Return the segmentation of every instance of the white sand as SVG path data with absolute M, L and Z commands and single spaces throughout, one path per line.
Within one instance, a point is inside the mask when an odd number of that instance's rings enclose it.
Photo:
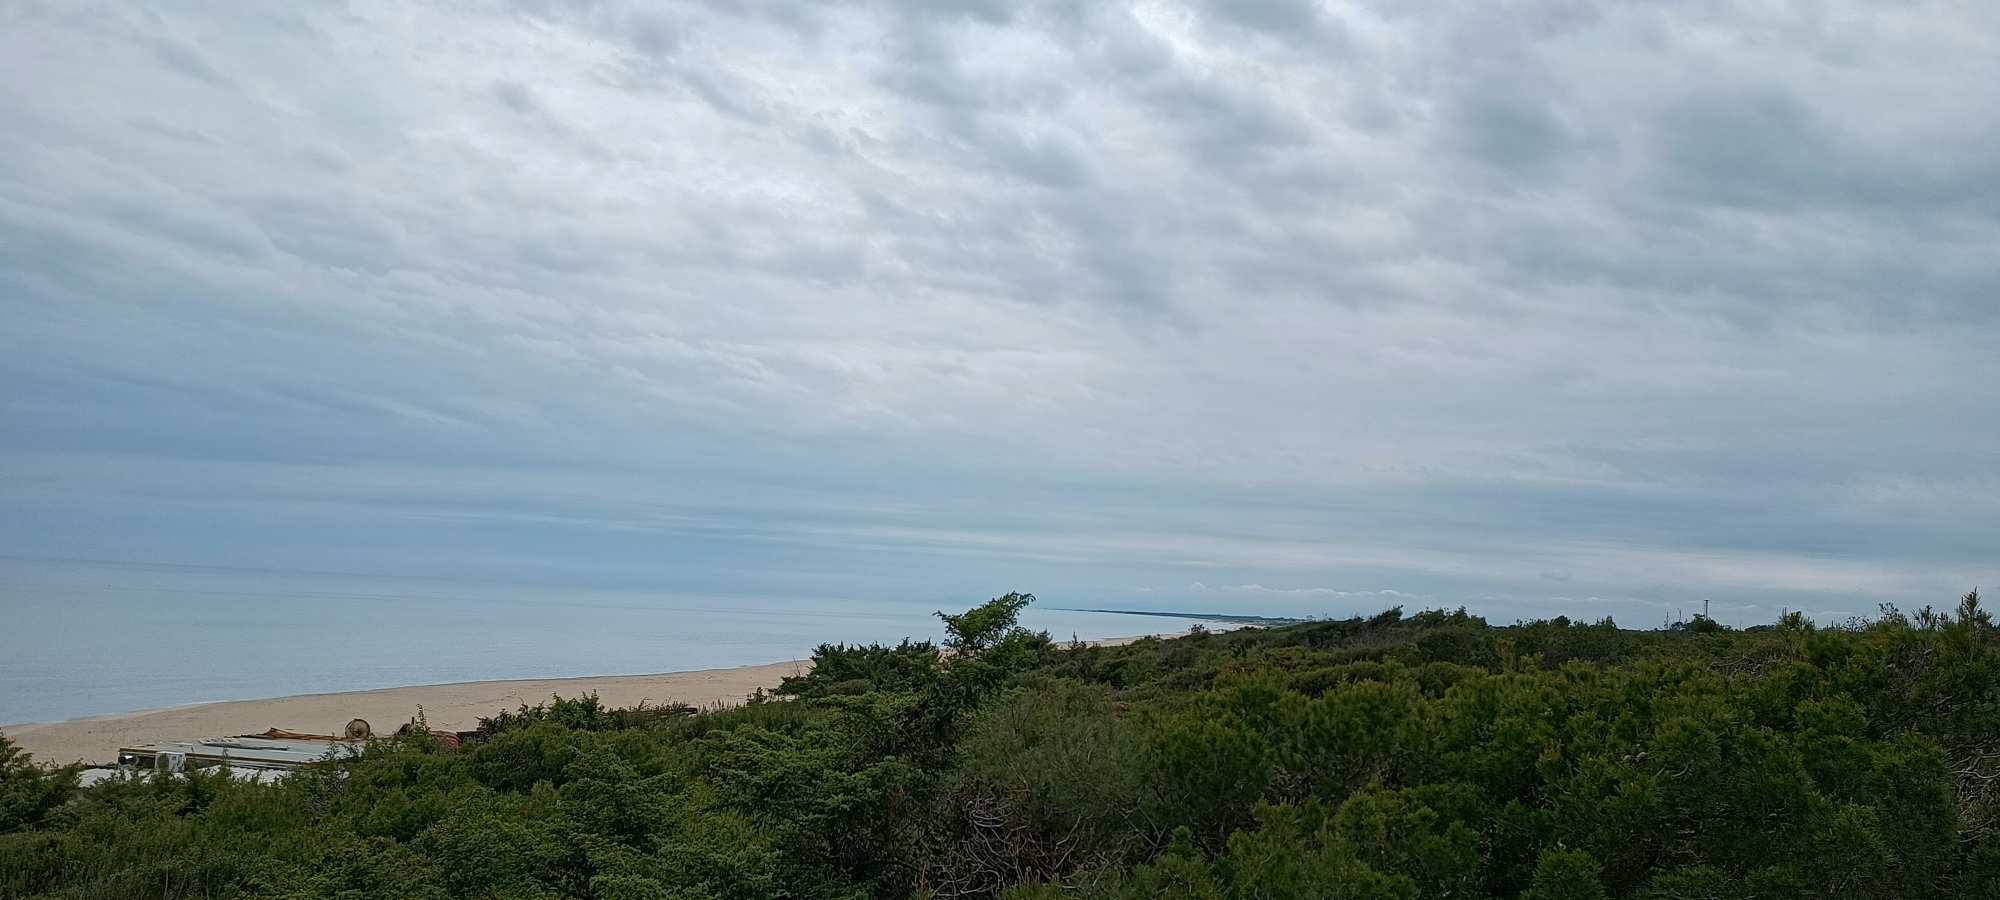
M 46 723 L 0 726 L 0 730 L 41 762 L 114 763 L 119 748 L 162 741 L 252 734 L 275 728 L 297 732 L 338 734 L 353 717 L 368 720 L 378 734 L 387 734 L 414 717 L 420 705 L 432 729 L 471 730 L 480 717 L 547 700 L 553 695 L 572 697 L 595 691 L 610 708 L 676 702 L 698 706 L 739 704 L 759 688 L 774 689 L 785 676 L 808 671 L 810 661 L 796 660 L 752 666 L 646 675 L 466 682 L 199 704 Z M 1116 646 L 1144 638 L 1138 636 L 1089 642 L 1099 646 Z

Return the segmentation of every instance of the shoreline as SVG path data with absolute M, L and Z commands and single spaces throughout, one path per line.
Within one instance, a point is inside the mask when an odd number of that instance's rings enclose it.
M 595 690 L 608 707 L 677 702 L 699 707 L 740 704 L 758 689 L 773 690 L 785 676 L 803 673 L 812 663 L 799 659 L 731 667 L 646 674 L 481 680 L 411 685 L 366 690 L 299 694 L 268 698 L 202 702 L 45 722 L 0 726 L 0 731 L 40 763 L 61 764 L 78 761 L 94 764 L 114 763 L 120 747 L 164 741 L 260 733 L 270 728 L 316 733 L 339 733 L 350 718 L 366 719 L 377 734 L 389 734 L 422 711 L 432 729 L 471 730 L 481 717 L 548 700 L 551 695 L 571 697 Z M 1150 637 L 1171 638 L 1184 632 L 1139 635 L 1086 642 L 1089 646 L 1117 646 Z
M 649 674 L 487 680 L 401 686 L 359 691 L 300 694 L 269 698 L 206 702 L 49 722 L 0 726 L 9 739 L 43 763 L 112 763 L 120 747 L 164 741 L 253 734 L 272 728 L 313 733 L 339 733 L 350 718 L 366 719 L 377 734 L 389 734 L 422 711 L 432 729 L 471 730 L 481 717 L 548 700 L 551 695 L 573 696 L 594 691 L 611 707 L 677 702 L 699 707 L 740 703 L 759 688 L 774 689 L 785 676 L 806 671 L 809 660 L 787 660 L 746 666 Z

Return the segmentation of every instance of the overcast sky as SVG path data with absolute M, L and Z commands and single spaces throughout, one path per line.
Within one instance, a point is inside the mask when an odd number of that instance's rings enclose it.
M 1768 622 L 1785 606 L 1827 617 L 1952 600 L 2000 572 L 2000 5 L 1966 2 L 970 2 L 123 2 L 0 0 L 0 555 L 495 579 L 559 585 L 937 601 L 1032 589 L 1053 605 L 1321 613 L 1464 604 L 1499 620 L 1564 613 L 1645 625 L 1710 598 L 1723 621 Z

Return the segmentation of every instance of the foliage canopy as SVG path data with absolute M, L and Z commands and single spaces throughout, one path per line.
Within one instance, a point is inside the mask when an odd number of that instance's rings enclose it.
M 1099 648 L 1061 647 L 1016 625 L 1029 594 L 1009 594 L 946 620 L 946 645 L 820 646 L 813 670 L 752 703 L 726 710 L 607 710 L 592 697 L 553 701 L 488 720 L 485 741 L 449 753 L 421 739 L 384 742 L 363 759 L 328 763 L 267 786 L 214 776 L 115 780 L 79 791 L 73 770 L 35 767 L 0 737 L 0 897 L 802 898 L 1502 898 L 1506 900 L 1737 900 L 1834 897 L 1963 899 L 2000 897 L 2000 637 L 1974 594 L 1950 612 L 1885 610 L 1875 621 L 1822 629 L 1799 617 L 1744 631 L 1708 623 L 1647 633 L 1558 619 L 1494 627 L 1460 609 L 1247 629 Z

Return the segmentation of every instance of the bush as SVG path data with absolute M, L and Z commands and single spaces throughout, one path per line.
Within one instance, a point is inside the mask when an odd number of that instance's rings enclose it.
M 4 734 L 0 732 L 0 834 L 33 828 L 41 824 L 73 795 L 77 787 L 79 768 L 75 766 L 47 767 L 38 764 Z

